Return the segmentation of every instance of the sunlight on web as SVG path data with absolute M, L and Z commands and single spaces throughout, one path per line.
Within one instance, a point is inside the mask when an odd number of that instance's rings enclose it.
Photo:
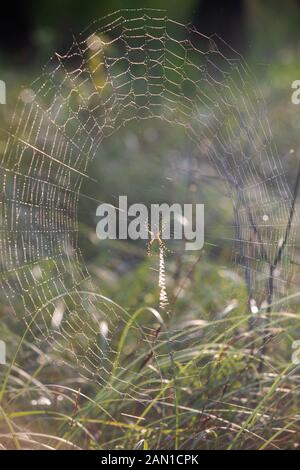
M 259 307 L 270 298 L 270 266 L 276 265 L 271 272 L 273 301 L 287 294 L 292 278 L 291 267 L 296 241 L 296 224 L 291 224 L 287 241 L 285 237 L 293 196 L 285 178 L 283 166 L 274 146 L 263 99 L 254 78 L 242 57 L 216 36 L 206 37 L 189 25 L 183 25 L 166 17 L 164 12 L 157 10 L 122 10 L 95 22 L 74 41 L 66 53 L 55 54 L 32 85 L 21 92 L 10 129 L 5 152 L 1 159 L 2 219 L 1 245 L 2 283 L 5 294 L 13 305 L 18 316 L 24 320 L 33 337 L 62 354 L 66 362 L 74 362 L 84 377 L 118 390 L 120 394 L 137 395 L 143 399 L 149 391 L 146 382 L 141 387 L 140 378 L 144 371 L 135 355 L 137 344 L 142 357 L 153 351 L 153 380 L 163 381 L 172 375 L 171 369 L 162 376 L 161 364 L 169 360 L 166 316 L 156 317 L 152 311 L 143 311 L 133 319 L 123 309 L 101 295 L 101 289 L 93 284 L 78 245 L 78 203 L 80 198 L 89 196 L 80 192 L 84 180 L 91 185 L 98 183 L 89 172 L 89 165 L 96 158 L 103 141 L 131 121 L 154 119 L 161 120 L 184 129 L 199 151 L 199 159 L 207 157 L 226 186 L 234 208 L 233 262 L 244 270 L 249 293 Z M 129 368 L 136 371 L 136 377 L 129 389 L 123 373 Z M 172 344 L 179 355 L 180 348 L 196 346 L 192 339 L 190 344 L 179 339 Z M 280 258 L 276 260 L 278 249 L 284 242 L 286 247 Z M 229 241 L 221 234 L 218 243 Z M 126 343 L 126 354 L 118 348 Z

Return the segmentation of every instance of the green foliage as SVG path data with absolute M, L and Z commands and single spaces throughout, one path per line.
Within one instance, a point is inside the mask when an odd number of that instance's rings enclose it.
M 181 130 L 153 122 L 123 128 L 116 138 L 108 139 L 95 158 L 91 171 L 101 184 L 93 189 L 84 185 L 81 192 L 91 197 L 80 199 L 79 243 L 94 283 L 101 288 L 101 295 L 118 304 L 123 321 L 113 345 L 116 352 L 109 380 L 101 387 L 79 375 L 64 353 L 56 354 L 42 344 L 33 343 L 29 329 L 14 318 L 12 310 L 2 299 L 0 337 L 7 345 L 7 366 L 0 366 L 0 448 L 163 449 L 293 449 L 299 446 L 299 368 L 291 362 L 293 340 L 300 338 L 297 296 L 293 300 L 289 311 L 277 312 L 275 307 L 268 324 L 266 353 L 261 355 L 264 309 L 250 317 L 243 273 L 233 269 L 229 243 L 216 243 L 219 238 L 230 238 L 230 233 L 223 233 L 224 227 L 233 225 L 233 212 L 223 184 L 217 179 L 206 160 L 201 168 L 202 178 L 192 169 L 189 174 L 177 170 L 184 160 L 193 161 L 193 151 Z M 177 202 L 202 202 L 208 207 L 206 223 L 210 237 L 200 257 L 184 253 L 177 244 L 167 243 L 166 280 L 171 312 L 167 319 L 159 310 L 158 255 L 148 256 L 145 244 L 136 242 L 100 241 L 95 237 L 95 209 L 102 200 L 116 205 L 119 194 L 127 194 L 130 202 L 173 202 L 175 193 Z M 270 64 L 259 67 L 260 83 L 268 103 L 277 146 L 281 155 L 286 155 L 287 176 L 293 181 L 299 138 L 299 111 L 290 104 L 290 82 L 297 78 L 299 45 L 287 39 L 292 16 L 295 36 L 300 22 L 292 1 L 284 16 L 269 2 L 245 2 L 248 6 L 246 21 L 252 47 L 247 58 L 252 64 L 259 55 Z M 33 36 L 40 46 L 41 56 L 53 45 L 61 42 L 60 33 L 53 28 L 61 2 L 37 2 L 34 10 L 35 32 Z M 86 8 L 85 2 L 64 2 L 75 29 L 79 30 L 91 20 L 109 11 L 123 7 L 139 7 L 141 2 L 133 1 L 129 4 L 116 0 L 99 7 L 99 1 L 95 0 Z M 36 74 L 34 63 L 17 75 L 6 67 L 4 79 L 10 83 L 9 106 L 1 110 L 1 127 L 7 128 L 20 85 L 30 81 Z M 189 18 L 196 1 L 180 3 L 180 19 Z M 148 327 L 157 337 L 151 342 L 141 344 L 137 329 L 145 333 Z M 174 12 L 174 2 L 144 2 L 143 6 L 164 7 Z M 6 135 L 1 133 L 0 151 L 4 151 Z M 146 389 L 148 393 L 137 400 L 135 392 Z M 57 25 L 65 24 L 65 15 L 59 16 Z M 99 347 L 105 349 L 102 337 L 98 336 Z M 285 47 L 278 49 L 285 37 Z M 186 83 L 188 95 L 193 92 Z M 53 266 L 49 263 L 49 278 Z

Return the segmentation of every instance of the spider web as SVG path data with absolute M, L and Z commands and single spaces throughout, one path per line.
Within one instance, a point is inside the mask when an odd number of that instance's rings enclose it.
M 78 245 L 78 206 L 80 198 L 89 196 L 81 192 L 83 182 L 93 185 L 98 183 L 89 173 L 89 167 L 105 140 L 131 121 L 155 119 L 183 128 L 198 150 L 200 159 L 205 155 L 226 185 L 233 204 L 235 217 L 232 240 L 233 261 L 244 270 L 249 294 L 259 306 L 268 299 L 270 269 L 285 238 L 293 197 L 286 180 L 283 166 L 274 145 L 263 99 L 253 76 L 242 57 L 216 36 L 208 37 L 200 33 L 191 25 L 183 25 L 166 17 L 164 12 L 155 10 L 121 10 L 94 23 L 75 40 L 66 54 L 55 54 L 31 86 L 21 92 L 9 132 L 6 148 L 1 160 L 1 258 L 3 291 L 14 307 L 17 315 L 24 320 L 33 337 L 75 364 L 81 374 L 102 386 L 108 384 L 122 393 L 142 398 L 151 393 L 141 379 L 144 370 L 135 357 L 134 348 L 153 354 L 153 380 L 163 381 L 172 376 L 172 367 L 162 370 L 162 364 L 170 361 L 167 319 L 165 313 L 147 309 L 132 317 L 110 300 L 102 297 L 98 287 L 93 283 Z M 296 245 L 296 224 L 292 223 L 283 253 L 272 274 L 275 301 L 286 294 L 291 283 L 291 263 Z M 135 371 L 136 379 L 129 387 L 124 377 L 128 367 Z M 189 344 L 178 340 L 177 351 Z M 128 350 L 125 358 L 122 348 L 126 342 Z

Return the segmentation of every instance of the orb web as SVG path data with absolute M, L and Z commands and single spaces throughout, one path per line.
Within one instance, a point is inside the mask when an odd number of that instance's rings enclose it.
M 172 327 L 163 312 L 145 309 L 133 317 L 124 309 L 101 295 L 101 288 L 92 281 L 78 244 L 78 204 L 81 197 L 89 197 L 80 191 L 85 180 L 90 184 L 102 184 L 89 174 L 89 168 L 105 140 L 131 121 L 154 119 L 182 127 L 199 151 L 199 160 L 204 157 L 211 162 L 231 197 L 235 215 L 232 240 L 220 235 L 219 242 L 232 242 L 233 262 L 244 271 L 249 294 L 259 306 L 269 298 L 270 265 L 274 265 L 280 246 L 284 243 L 284 249 L 271 274 L 273 301 L 285 295 L 291 282 L 291 264 L 296 244 L 296 222 L 291 223 L 286 241 L 286 228 L 290 217 L 293 195 L 287 183 L 283 166 L 273 141 L 263 98 L 252 74 L 242 57 L 217 36 L 206 37 L 190 25 L 184 25 L 166 17 L 164 12 L 153 10 L 122 10 L 95 22 L 76 39 L 66 53 L 55 54 L 32 85 L 21 92 L 9 132 L 5 151 L 1 159 L 1 258 L 3 291 L 34 338 L 61 354 L 66 362 L 72 362 L 82 375 L 102 386 L 117 388 L 119 393 L 143 397 L 153 392 L 141 378 L 145 368 L 140 365 L 152 353 L 153 382 L 166 380 L 172 376 L 168 330 Z M 198 339 L 181 331 L 171 344 L 179 359 L 181 348 L 190 348 L 191 355 L 195 353 Z M 139 345 L 139 359 L 130 348 L 126 356 L 122 348 L 126 344 Z M 125 373 L 131 367 L 136 377 L 130 385 L 126 382 Z

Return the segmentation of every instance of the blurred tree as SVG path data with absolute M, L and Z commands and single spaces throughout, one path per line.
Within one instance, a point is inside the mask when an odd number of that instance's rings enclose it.
M 17 56 L 20 61 L 28 59 L 28 54 L 29 50 L 32 46 L 31 39 L 31 33 L 33 25 L 31 13 L 32 13 L 32 2 L 18 2 L 10 1 L 5 3 L 5 15 L 3 11 L 0 33 L 0 43 L 2 55 L 5 54 L 9 60 L 14 60 Z
M 199 4 L 195 11 L 194 18 L 194 23 L 202 34 L 210 35 L 216 33 L 223 39 L 231 45 L 237 47 L 239 51 L 243 51 L 245 49 L 246 41 L 245 26 L 246 20 L 245 2 L 241 0 L 228 0 L 225 2 L 221 0 L 208 1 L 202 0 Z

